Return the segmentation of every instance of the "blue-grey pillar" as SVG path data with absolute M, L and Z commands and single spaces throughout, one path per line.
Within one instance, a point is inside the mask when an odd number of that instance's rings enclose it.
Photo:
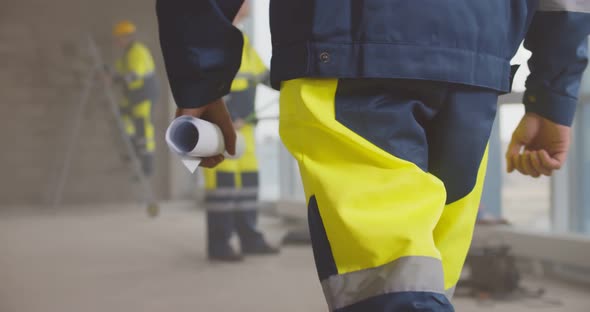
M 574 126 L 574 138 L 571 151 L 568 158 L 570 181 L 569 195 L 571 199 L 569 208 L 571 216 L 570 221 L 570 230 L 580 233 L 590 233 L 590 192 L 588 192 L 590 185 L 590 104 L 583 102 L 578 105 Z
M 590 135 L 590 67 L 585 70 L 583 82 L 581 84 L 580 97 L 580 101 L 578 105 L 574 125 L 574 138 L 572 150 L 568 161 L 571 167 L 570 174 L 570 196 L 573 200 L 571 201 L 569 209 L 571 216 L 571 230 L 577 232 L 586 234 L 590 233 Z
M 502 216 L 501 201 L 502 175 L 502 159 L 501 142 L 499 124 L 499 118 L 497 115 L 490 138 L 489 145 L 487 174 L 486 178 L 480 207 L 483 208 L 483 212 L 487 215 L 498 217 Z

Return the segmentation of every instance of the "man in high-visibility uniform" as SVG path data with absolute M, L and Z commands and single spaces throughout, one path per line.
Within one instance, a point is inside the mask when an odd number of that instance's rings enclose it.
M 123 21 L 116 24 L 113 29 L 115 45 L 123 51 L 122 56 L 117 60 L 113 80 L 123 88 L 124 97 L 120 103 L 120 111 L 122 120 L 124 124 L 126 133 L 130 138 L 135 148 L 136 155 L 141 162 L 142 170 L 147 178 L 154 173 L 155 135 L 154 125 L 152 119 L 153 107 L 157 102 L 159 95 L 158 81 L 156 76 L 154 60 L 148 48 L 136 39 L 136 26 L 128 21 Z
M 215 261 L 242 261 L 242 255 L 233 250 L 229 243 L 231 235 L 235 232 L 239 236 L 242 254 L 276 254 L 278 249 L 270 246 L 256 228 L 258 216 L 258 188 L 259 184 L 258 165 L 256 154 L 255 129 L 256 121 L 255 107 L 256 89 L 259 83 L 269 84 L 269 73 L 257 53 L 250 44 L 248 38 L 244 35 L 244 47 L 241 60 L 241 66 L 231 86 L 231 92 L 226 100 L 227 107 L 233 121 L 235 129 L 244 137 L 246 146 L 244 154 L 237 160 L 228 159 L 214 169 L 205 169 L 206 194 L 205 201 L 207 212 L 208 258 Z M 247 9 L 245 5 L 233 23 L 239 23 L 243 16 L 247 15 Z
M 470 245 L 480 199 L 486 165 L 487 143 L 495 115 L 498 95 L 510 91 L 513 72 L 509 63 L 523 39 L 532 53 L 524 101 L 527 112 L 514 134 L 507 157 L 509 169 L 533 176 L 549 175 L 563 164 L 569 147 L 569 136 L 582 74 L 588 59 L 587 37 L 590 33 L 590 1 L 552 0 L 412 0 L 307 0 L 289 1 L 271 0 L 270 8 L 273 55 L 271 70 L 272 85 L 281 91 L 280 132 L 284 143 L 299 163 L 308 205 L 308 216 L 316 267 L 331 312 L 454 312 L 450 302 Z M 229 91 L 229 82 L 238 70 L 243 38 L 229 22 L 239 9 L 242 0 L 193 1 L 157 0 L 161 44 L 179 114 L 201 117 L 220 125 L 230 154 L 235 151 L 235 136 L 221 98 Z M 223 161 L 223 155 L 206 159 L 202 165 L 212 167 Z

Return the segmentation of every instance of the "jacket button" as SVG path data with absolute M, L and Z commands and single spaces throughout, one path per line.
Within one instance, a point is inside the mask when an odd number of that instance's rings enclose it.
M 321 62 L 323 63 L 327 63 L 330 62 L 330 54 L 327 52 L 322 52 L 319 57 Z

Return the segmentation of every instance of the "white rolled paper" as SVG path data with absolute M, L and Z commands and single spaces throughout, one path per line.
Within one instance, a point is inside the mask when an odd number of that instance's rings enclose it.
M 217 125 L 191 116 L 181 116 L 172 121 L 166 132 L 166 141 L 172 151 L 180 156 L 183 163 L 191 173 L 194 173 L 203 158 L 222 154 L 226 157 L 235 159 L 241 157 L 245 150 L 245 141 L 241 134 L 237 133 L 236 150 L 236 154 L 233 156 L 228 154 L 225 150 L 224 138 L 220 129 Z

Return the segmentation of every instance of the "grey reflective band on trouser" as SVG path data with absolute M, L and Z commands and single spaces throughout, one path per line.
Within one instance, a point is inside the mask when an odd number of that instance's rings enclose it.
M 240 197 L 245 197 L 249 196 L 254 197 L 258 195 L 258 187 L 249 187 L 238 189 L 231 187 L 219 187 L 215 189 L 207 190 L 207 197 L 218 198 L 228 197 L 229 198 Z
M 236 194 L 236 189 L 232 187 L 218 187 L 218 188 L 206 191 L 208 197 L 213 197 L 217 198 L 226 197 L 232 197 Z
M 446 290 L 445 291 L 445 295 L 450 302 L 453 299 L 456 288 L 456 286 L 453 287 Z
M 236 193 L 234 193 L 238 196 L 257 196 L 258 194 L 258 187 L 243 187 L 240 189 L 236 189 Z
M 539 11 L 564 11 L 571 12 L 590 13 L 590 0 L 540 0 Z
M 236 209 L 241 211 L 254 210 L 258 209 L 258 201 L 254 200 L 249 200 L 247 201 L 237 201 L 236 205 Z
M 231 200 L 227 201 L 213 202 L 206 202 L 205 205 L 207 211 L 212 212 L 226 212 L 235 211 L 236 209 L 236 205 L 235 201 Z
M 405 257 L 379 267 L 338 275 L 332 276 L 322 282 L 322 286 L 331 311 L 346 307 L 360 302 L 370 298 L 390 293 L 405 292 L 430 292 L 434 293 L 445 294 L 444 285 L 444 276 L 442 264 L 440 260 L 434 258 L 413 256 L 411 257 Z

